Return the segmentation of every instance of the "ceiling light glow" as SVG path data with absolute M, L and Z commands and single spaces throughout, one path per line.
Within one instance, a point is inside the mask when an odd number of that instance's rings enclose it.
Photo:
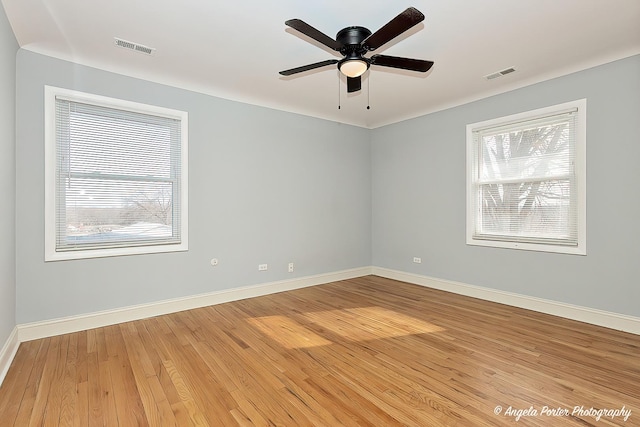
M 359 59 L 354 59 L 352 60 L 348 60 L 340 64 L 339 68 L 341 73 L 348 77 L 354 78 L 362 75 L 368 69 L 369 65 L 366 61 Z

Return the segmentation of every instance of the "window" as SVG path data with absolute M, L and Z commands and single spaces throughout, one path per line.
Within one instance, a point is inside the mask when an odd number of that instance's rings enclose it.
M 187 113 L 178 111 L 45 86 L 45 261 L 176 251 L 184 251 L 188 249 L 187 218 Z
M 585 199 L 585 156 L 586 140 L 585 134 L 586 99 L 492 120 L 467 125 L 467 244 L 574 254 L 586 254 L 585 231 L 586 206 Z

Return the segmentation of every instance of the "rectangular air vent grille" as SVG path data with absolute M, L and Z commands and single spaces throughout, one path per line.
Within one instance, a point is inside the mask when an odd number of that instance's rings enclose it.
M 511 67 L 485 76 L 484 75 L 485 79 L 490 80 L 512 73 L 516 71 L 514 67 Z
M 115 39 L 115 45 L 122 48 L 131 50 L 148 55 L 152 55 L 156 49 L 144 45 L 132 42 L 117 38 L 113 38 Z

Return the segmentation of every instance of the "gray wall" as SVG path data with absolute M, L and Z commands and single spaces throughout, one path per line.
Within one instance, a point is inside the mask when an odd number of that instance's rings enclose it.
M 89 68 L 20 50 L 17 57 L 16 243 L 17 323 L 25 323 L 279 280 L 373 265 L 640 317 L 638 274 L 640 201 L 636 196 L 640 174 L 635 162 L 640 156 L 640 55 L 483 100 L 372 131 L 220 99 Z M 190 113 L 190 252 L 44 263 L 43 95 L 44 84 L 185 110 Z M 587 257 L 467 246 L 465 242 L 465 124 L 555 104 L 587 97 Z M 287 262 L 296 262 L 296 273 L 286 274 Z M 268 272 L 257 272 L 258 263 L 269 263 Z M 216 269 L 208 264 L 212 256 L 221 259 Z M 423 257 L 423 264 L 412 264 L 413 256 Z M 4 232 L 12 240 L 12 232 L 7 226 Z
M 0 192 L 2 199 L 0 206 L 0 347 L 1 349 L 16 325 L 15 226 L 15 102 L 16 53 L 18 46 L 5 14 L 4 9 L 0 4 L 0 155 Z
M 640 248 L 640 199 L 638 189 L 640 182 L 640 55 L 397 124 L 376 129 L 372 136 L 373 265 L 445 279 L 640 317 Z M 465 128 L 466 124 L 582 98 L 587 98 L 587 256 L 567 255 L 469 246 L 465 245 Z M 412 263 L 413 256 L 422 257 L 422 264 Z
M 121 76 L 20 50 L 17 57 L 17 322 L 23 323 L 80 314 L 249 285 L 371 265 L 371 159 L 369 130 L 224 100 L 196 93 Z M 45 84 L 183 110 L 189 112 L 189 252 L 53 262 L 44 263 L 44 191 L 43 88 Z M 269 263 L 269 271 L 257 272 L 259 263 Z M 294 274 L 287 273 L 287 262 L 295 262 Z M 208 263 L 214 256 L 221 263 L 215 268 Z

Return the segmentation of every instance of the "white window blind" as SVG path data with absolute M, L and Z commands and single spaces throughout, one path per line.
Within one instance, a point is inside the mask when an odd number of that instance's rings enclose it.
M 55 249 L 56 253 L 87 251 L 97 251 L 106 256 L 105 249 L 182 245 L 184 237 L 183 232 L 183 176 L 183 125 L 182 118 L 103 105 L 58 95 L 55 98 Z M 117 254 L 128 254 L 120 250 Z
M 470 185 L 471 239 L 477 241 L 495 241 L 575 247 L 580 244 L 581 203 L 578 187 L 581 178 L 576 167 L 577 161 L 578 134 L 580 113 L 576 108 L 553 113 L 494 124 L 475 126 L 471 133 L 471 181 Z

